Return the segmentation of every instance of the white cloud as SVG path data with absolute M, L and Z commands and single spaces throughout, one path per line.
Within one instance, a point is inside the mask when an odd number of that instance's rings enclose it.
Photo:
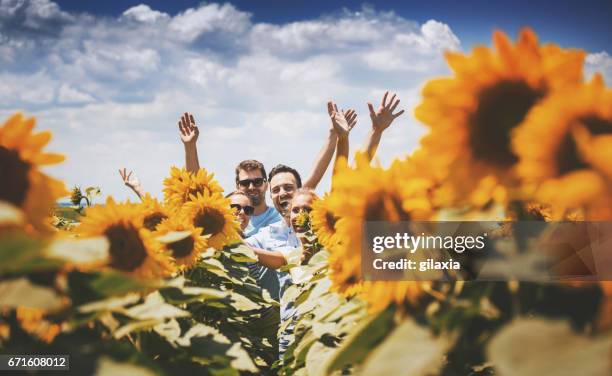
M 175 32 L 183 39 L 187 41 L 192 41 L 203 33 L 207 33 L 215 31 L 237 34 L 245 32 L 250 25 L 250 16 L 248 13 L 239 11 L 233 6 L 229 4 L 218 5 L 213 3 L 195 8 L 191 8 L 179 14 L 172 19 L 169 26 L 170 30 Z
M 164 19 L 168 19 L 170 16 L 166 13 L 161 12 L 153 10 L 147 5 L 143 4 L 139 4 L 123 12 L 123 16 L 127 19 L 136 20 L 134 21 L 149 23 Z
M 228 4 L 207 4 L 184 10 L 173 17 L 143 4 L 128 9 L 116 18 L 67 13 L 49 1 L 0 2 L 0 31 L 10 28 L 11 32 L 1 32 L 0 116 L 5 117 L 19 108 L 39 117 L 39 127 L 55 132 L 50 150 L 66 152 L 68 161 L 49 170 L 72 185 L 100 185 L 104 193 L 123 198 L 130 196 L 115 171 L 121 167 L 134 169 L 147 189 L 160 196 L 163 180 L 172 164 L 182 165 L 184 157 L 177 130 L 177 120 L 184 111 L 194 112 L 201 130 L 199 145 L 202 165 L 214 171 L 225 189 L 232 189 L 234 167 L 242 159 L 257 158 L 269 168 L 278 163 L 290 164 L 306 175 L 328 133 L 327 101 L 332 98 L 343 108 L 356 108 L 360 120 L 351 135 L 352 151 L 361 146 L 370 126 L 366 101 L 378 104 L 385 90 L 397 91 L 406 112 L 387 132 L 377 154 L 384 164 L 414 148 L 423 130 L 412 116 L 411 108 L 418 102 L 420 87 L 427 78 L 448 72 L 441 53 L 446 49 L 460 49 L 460 43 L 448 25 L 432 20 L 422 24 L 400 17 L 392 12 L 380 12 L 367 7 L 354 12 L 347 10 L 313 19 L 283 24 L 253 23 L 251 15 Z M 33 23 L 27 19 L 36 19 L 38 32 L 32 33 Z M 319 191 L 327 190 L 329 181 L 326 177 Z M 26 14 L 30 6 L 37 11 Z
M 74 21 L 74 17 L 67 12 L 63 12 L 57 4 L 48 0 L 32 0 L 28 1 L 20 0 L 0 0 L 0 32 L 6 33 L 10 35 L 14 35 L 24 31 L 31 33 L 37 33 L 42 36 L 52 33 L 57 27 Z
M 87 93 L 81 91 L 71 86 L 66 84 L 62 84 L 59 89 L 58 96 L 58 101 L 61 103 L 70 103 L 74 104 L 79 103 L 85 103 L 94 101 L 93 97 Z
M 607 52 L 604 51 L 596 53 L 588 54 L 586 58 L 586 71 L 588 77 L 595 73 L 601 73 L 608 85 L 612 84 L 612 57 Z
M 9 106 L 15 108 L 27 108 L 31 105 L 37 105 L 51 103 L 54 98 L 54 92 L 55 82 L 43 69 L 32 74 L 22 74 L 0 73 L 0 82 L 3 82 L 0 86 L 0 102 L 5 106 Z

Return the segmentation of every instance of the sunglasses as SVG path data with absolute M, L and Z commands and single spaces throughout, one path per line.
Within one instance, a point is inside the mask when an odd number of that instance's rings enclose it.
M 241 187 L 246 188 L 247 188 L 252 184 L 257 188 L 261 187 L 266 180 L 265 178 L 257 178 L 253 179 L 249 179 L 239 180 L 238 183 Z
M 255 207 L 246 205 L 247 206 L 242 206 L 238 204 L 231 204 L 230 206 L 231 208 L 236 210 L 237 213 L 241 211 L 241 210 L 248 216 L 252 215 L 254 211 L 254 208 Z

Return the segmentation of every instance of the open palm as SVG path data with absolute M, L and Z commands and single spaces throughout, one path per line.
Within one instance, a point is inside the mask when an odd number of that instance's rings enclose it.
M 180 137 L 182 142 L 186 144 L 193 143 L 197 141 L 199 134 L 199 130 L 195 122 L 193 115 L 189 113 L 184 113 L 181 118 L 182 119 L 178 122 L 178 126 L 180 131 Z
M 404 113 L 404 109 L 394 114 L 393 113 L 399 104 L 401 100 L 396 99 L 396 94 L 393 95 L 387 103 L 387 99 L 389 92 L 387 91 L 384 95 L 382 100 L 381 105 L 377 111 L 374 111 L 374 106 L 370 103 L 368 103 L 368 106 L 373 127 L 374 131 L 382 132 L 383 131 L 390 126 L 395 119 Z
M 356 112 L 352 109 L 339 111 L 336 104 L 330 101 L 328 104 L 328 113 L 332 121 L 332 127 L 339 137 L 348 137 L 349 132 L 351 131 L 356 124 L 357 118 Z

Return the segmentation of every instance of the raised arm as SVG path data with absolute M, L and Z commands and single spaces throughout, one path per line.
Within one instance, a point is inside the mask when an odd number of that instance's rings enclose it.
M 126 168 L 122 168 L 124 169 L 119 169 L 119 173 L 125 185 L 131 189 L 141 200 L 146 193 L 143 191 L 138 178 L 134 174 L 132 177 L 133 171 L 126 172 Z
M 311 172 L 305 180 L 303 184 L 305 188 L 315 189 L 322 178 L 329 165 L 335 149 L 337 140 L 337 134 L 332 124 L 330 127 L 324 144 L 317 156 Z M 331 105 L 331 102 L 328 102 L 328 112 Z
M 346 111 L 338 111 L 337 105 L 333 104 L 333 110 L 330 115 L 331 117 L 338 136 L 336 151 L 336 158 L 334 164 L 334 175 L 337 170 L 339 165 L 346 162 L 348 160 L 349 148 L 349 133 L 355 125 L 357 116 L 354 110 L 350 109 Z M 332 187 L 333 185 L 333 174 L 332 176 Z
M 195 122 L 193 115 L 185 112 L 178 123 L 181 141 L 184 143 L 186 166 L 187 171 L 195 173 L 200 169 L 196 143 L 199 135 L 199 130 Z
M 394 114 L 393 113 L 401 101 L 396 98 L 396 94 L 393 94 L 387 104 L 387 98 L 390 92 L 386 91 L 384 95 L 379 109 L 375 112 L 372 104 L 368 102 L 368 105 L 370 116 L 372 123 L 372 128 L 370 131 L 366 140 L 365 148 L 367 151 L 368 159 L 371 160 L 374 156 L 380 142 L 383 131 L 389 127 L 395 119 L 404 113 L 404 109 Z
M 331 123 L 328 135 L 324 144 L 316 159 L 312 170 L 308 177 L 304 182 L 303 187 L 313 189 L 315 189 L 325 173 L 328 167 L 333 155 L 339 141 L 339 132 L 343 132 L 343 130 L 338 128 L 338 126 L 335 122 L 333 114 L 338 111 L 337 106 L 331 101 L 327 103 L 329 117 L 330 115 Z M 345 128 L 349 131 L 356 124 L 356 115 L 353 109 L 345 112 L 350 113 L 353 120 L 352 125 L 346 124 Z M 344 117 L 344 112 L 340 114 Z

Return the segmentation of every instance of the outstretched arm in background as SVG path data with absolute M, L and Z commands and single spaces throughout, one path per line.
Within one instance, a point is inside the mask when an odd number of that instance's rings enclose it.
M 180 132 L 180 138 L 184 145 L 185 151 L 186 167 L 187 171 L 195 173 L 200 169 L 196 143 L 199 135 L 199 130 L 195 122 L 193 115 L 189 113 L 184 113 L 179 122 L 178 125 Z
M 355 125 L 357 116 L 354 110 L 351 109 L 346 111 L 339 111 L 336 105 L 332 103 L 331 106 L 330 116 L 335 130 L 338 135 L 338 139 L 336 149 L 336 158 L 334 164 L 334 175 L 340 163 L 346 163 L 349 152 L 349 133 Z M 332 176 L 332 183 L 333 181 L 333 174 Z
M 331 124 L 328 136 L 324 145 L 318 155 L 311 173 L 305 181 L 303 185 L 306 188 L 315 189 L 318 184 L 319 183 L 328 167 L 339 139 L 339 131 L 337 126 L 334 122 L 333 113 L 338 110 L 333 102 L 328 102 L 328 113 L 331 119 Z M 354 110 L 349 110 L 341 114 L 343 118 L 346 113 L 347 117 L 350 113 L 350 117 L 353 121 L 351 125 L 346 125 L 347 129 L 350 131 L 356 122 L 356 115 Z
M 133 171 L 126 172 L 126 168 L 120 169 L 119 170 L 120 175 L 125 185 L 131 189 L 141 200 L 146 193 L 143 191 L 138 178 L 134 174 L 132 177 Z
M 365 148 L 367 152 L 368 158 L 371 161 L 375 154 L 381 138 L 383 131 L 388 128 L 395 119 L 404 113 L 404 109 L 394 114 L 393 113 L 401 101 L 396 99 L 396 94 L 393 94 L 387 104 L 387 99 L 389 92 L 387 91 L 384 95 L 379 109 L 375 112 L 372 104 L 368 102 L 368 105 L 370 116 L 372 123 L 372 128 L 369 133 L 366 141 Z

